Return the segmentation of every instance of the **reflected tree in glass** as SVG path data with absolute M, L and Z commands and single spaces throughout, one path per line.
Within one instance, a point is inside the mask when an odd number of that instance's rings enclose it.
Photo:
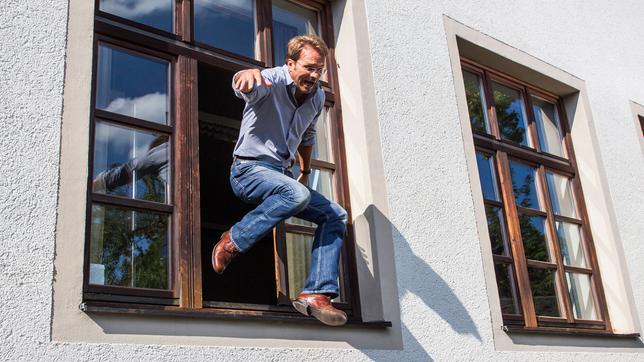
M 498 125 L 502 138 L 508 140 L 518 143 L 522 145 L 529 146 L 529 141 L 527 135 L 527 127 L 525 114 L 523 106 L 523 101 L 520 92 L 500 84 L 492 82 L 492 90 Z
M 467 102 L 471 125 L 474 132 L 485 133 L 490 133 L 487 118 L 485 101 L 483 97 L 482 84 L 479 76 L 470 72 L 465 71 L 463 72 Z
M 519 214 L 519 222 L 521 231 L 521 235 L 524 247 L 526 259 L 529 259 L 541 261 L 550 261 L 550 256 L 548 247 L 547 234 L 545 228 L 545 218 L 538 216 L 532 216 L 523 214 Z
M 561 315 L 556 291 L 555 272 L 545 269 L 528 268 L 529 278 L 533 296 L 533 300 L 536 314 L 538 315 L 545 316 L 560 317 Z
M 133 211 L 121 208 L 98 205 L 92 205 L 92 216 L 90 256 L 90 284 L 96 284 L 140 288 L 168 289 L 168 216 L 161 214 Z
M 536 169 L 514 162 L 510 162 L 510 167 L 513 192 L 515 197 L 515 201 L 518 206 L 536 209 L 540 209 L 539 199 L 537 192 Z

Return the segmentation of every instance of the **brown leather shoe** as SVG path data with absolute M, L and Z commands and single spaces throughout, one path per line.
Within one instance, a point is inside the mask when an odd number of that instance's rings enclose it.
M 213 249 L 211 257 L 212 265 L 215 272 L 219 274 L 222 274 L 226 268 L 234 258 L 239 252 L 237 248 L 230 238 L 230 229 L 222 234 L 219 241 Z
M 323 323 L 330 326 L 339 326 L 344 325 L 347 321 L 347 317 L 345 312 L 334 307 L 331 303 L 329 296 L 322 294 L 299 294 L 292 303 L 296 310 L 305 315 L 314 317 Z

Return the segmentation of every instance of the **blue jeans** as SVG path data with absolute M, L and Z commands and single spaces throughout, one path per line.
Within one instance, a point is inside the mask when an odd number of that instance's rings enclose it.
M 347 213 L 341 206 L 328 200 L 321 194 L 305 186 L 293 179 L 290 170 L 270 163 L 261 161 L 236 159 L 231 168 L 230 182 L 235 195 L 246 203 L 257 204 L 256 208 L 243 217 L 241 221 L 232 226 L 230 233 L 233 242 L 241 252 L 245 252 L 280 222 L 292 216 L 300 218 L 317 224 L 312 250 L 310 271 L 301 294 L 327 294 L 337 298 L 339 290 L 337 281 L 340 255 L 347 222 Z

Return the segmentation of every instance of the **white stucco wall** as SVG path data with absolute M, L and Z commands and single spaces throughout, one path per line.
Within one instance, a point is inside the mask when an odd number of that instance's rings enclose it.
M 377 116 L 385 179 L 389 221 L 392 226 L 404 350 L 225 348 L 220 347 L 69 343 L 51 342 L 52 287 L 58 181 L 60 137 L 67 33 L 67 1 L 7 0 L 0 3 L 0 156 L 0 206 L 0 297 L 2 301 L 0 329 L 2 359 L 12 360 L 318 360 L 541 360 L 642 360 L 643 353 L 617 352 L 613 349 L 560 353 L 557 348 L 544 347 L 542 352 L 500 352 L 495 349 L 468 174 L 443 20 L 443 14 L 585 80 L 601 153 L 640 318 L 644 325 L 644 244 L 641 239 L 644 234 L 644 159 L 639 147 L 639 131 L 633 125 L 629 99 L 644 105 L 644 33 L 641 29 L 644 4 L 638 1 L 540 1 L 537 8 L 533 2 L 481 1 L 373 1 L 349 0 L 338 3 L 337 13 L 348 17 L 336 26 L 343 37 L 352 31 L 361 34 L 368 27 L 368 43 L 357 48 L 370 50 L 373 79 L 366 79 L 360 96 L 343 91 L 343 108 L 348 109 L 356 96 L 363 108 L 358 111 Z M 347 49 L 337 52 L 343 82 L 342 66 L 356 61 Z M 365 121 L 375 125 L 376 119 L 366 117 Z

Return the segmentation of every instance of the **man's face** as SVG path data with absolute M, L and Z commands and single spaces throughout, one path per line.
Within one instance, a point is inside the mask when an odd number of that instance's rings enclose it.
M 309 46 L 305 46 L 300 52 L 300 56 L 298 60 L 288 59 L 287 64 L 291 78 L 292 78 L 296 87 L 296 93 L 304 94 L 308 94 L 317 88 L 317 84 L 324 71 L 325 60 L 316 50 Z

